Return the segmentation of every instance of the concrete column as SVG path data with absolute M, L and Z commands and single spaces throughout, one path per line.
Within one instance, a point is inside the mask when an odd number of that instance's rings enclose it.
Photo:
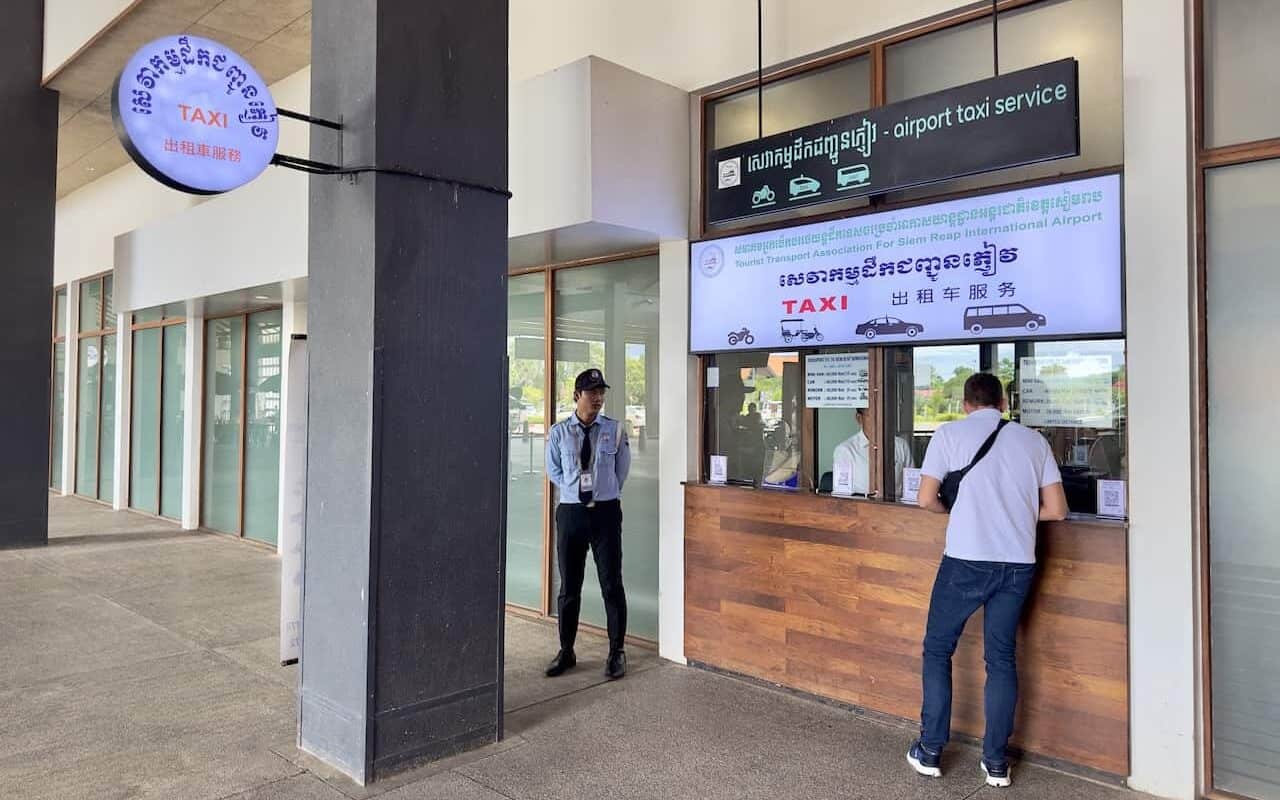
M 115 476 L 113 506 L 115 510 L 127 509 L 129 505 L 131 475 L 130 470 L 131 428 L 132 346 L 131 313 L 117 314 L 117 357 L 116 402 L 117 416 L 115 428 L 114 465 Z
M 656 399 L 662 418 L 659 460 L 659 653 L 664 658 L 684 664 L 684 481 L 697 479 L 698 471 L 698 386 L 697 361 L 688 354 L 688 298 L 689 268 L 688 241 L 681 240 L 662 244 L 659 253 L 659 380 L 662 390 Z
M 1189 799 L 1197 796 L 1197 606 L 1194 535 L 1193 336 L 1190 309 L 1193 305 L 1191 210 L 1192 196 L 1188 82 L 1189 61 L 1187 4 L 1150 0 L 1124 0 L 1123 48 L 1125 156 L 1125 244 L 1126 248 L 1130 523 L 1129 540 L 1131 787 L 1158 795 Z
M 184 393 L 185 403 L 183 423 L 184 432 L 181 524 L 184 530 L 194 530 L 200 527 L 200 497 L 202 470 L 201 457 L 202 447 L 204 354 L 205 332 L 202 300 L 187 301 L 186 319 Z
M 5 335 L 0 338 L 0 357 L 6 386 L 18 389 L 0 393 L 0 510 L 0 548 L 47 544 L 49 495 L 51 378 L 50 311 L 53 306 L 53 264 L 58 96 L 41 88 L 44 0 L 12 0 L 4 5 L 4 24 L 0 26 L 0 104 L 10 122 L 5 131 L 5 147 L 0 148 L 0 238 L 5 250 Z
M 62 496 L 72 495 L 75 491 L 76 463 L 78 432 L 78 419 L 79 317 L 80 281 L 70 281 L 67 286 L 67 321 L 65 345 L 65 355 L 63 427 Z
M 503 595 L 507 199 L 497 194 L 402 174 L 439 175 L 497 187 L 507 184 L 507 1 L 503 0 L 315 0 L 313 7 L 312 114 L 344 121 L 342 136 L 313 131 L 312 154 L 318 161 L 401 172 L 365 172 L 353 178 L 311 177 L 309 254 L 309 436 L 300 702 L 300 746 L 361 782 L 495 740 L 501 735 Z

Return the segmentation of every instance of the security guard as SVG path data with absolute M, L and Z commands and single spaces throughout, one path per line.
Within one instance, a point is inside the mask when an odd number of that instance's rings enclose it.
M 608 385 L 599 369 L 591 368 L 577 375 L 574 389 L 575 413 L 552 427 L 547 443 L 546 472 L 559 491 L 559 501 L 556 511 L 556 546 L 561 585 L 558 599 L 560 650 L 545 672 L 548 677 L 556 677 L 577 665 L 574 649 L 581 606 L 581 594 L 588 547 L 594 556 L 606 612 L 610 649 L 605 672 L 609 679 L 621 678 L 626 672 L 624 645 L 627 617 L 626 599 L 622 579 L 622 513 L 620 499 L 622 486 L 629 472 L 631 456 L 625 432 L 618 421 L 601 414 Z

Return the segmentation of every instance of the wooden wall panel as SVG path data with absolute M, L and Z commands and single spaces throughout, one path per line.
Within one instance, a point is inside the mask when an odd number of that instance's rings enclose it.
M 732 487 L 690 486 L 686 488 L 686 655 L 690 660 L 907 719 L 919 718 L 921 649 L 929 597 L 945 539 L 945 518 L 906 506 Z M 1020 701 L 1013 745 L 1033 753 L 1122 776 L 1129 772 L 1127 581 L 1127 546 L 1123 525 L 1085 521 L 1070 521 L 1042 526 L 1039 541 L 1040 573 L 1019 632 Z M 954 731 L 982 736 L 982 689 L 985 679 L 982 651 L 982 612 L 972 617 L 954 658 Z

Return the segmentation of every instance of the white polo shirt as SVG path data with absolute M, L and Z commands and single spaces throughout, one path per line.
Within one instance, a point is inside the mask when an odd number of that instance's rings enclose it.
M 858 430 L 854 435 L 837 445 L 833 451 L 833 466 L 838 463 L 848 463 L 851 467 L 852 492 L 856 494 L 869 494 L 870 444 L 869 439 L 862 430 Z M 901 437 L 895 437 L 895 496 L 902 496 L 903 469 L 913 467 L 910 445 Z
M 1003 429 L 989 452 L 963 479 L 948 522 L 945 554 L 953 558 L 965 560 L 1017 563 L 1035 563 L 1036 530 L 1040 505 L 1039 489 L 1061 482 L 1061 477 L 1048 442 L 1037 432 L 1011 421 Z M 922 473 L 942 482 L 947 473 L 966 467 L 999 422 L 1001 413 L 994 409 L 981 409 L 962 420 L 941 425 L 932 438 L 922 464 Z

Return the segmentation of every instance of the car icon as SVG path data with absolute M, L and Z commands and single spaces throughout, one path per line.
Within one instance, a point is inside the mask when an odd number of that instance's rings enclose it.
M 789 188 L 792 199 L 811 196 L 817 194 L 821 188 L 821 184 L 816 180 L 807 176 L 801 175 L 791 180 Z
M 836 174 L 837 190 L 844 190 L 864 186 L 870 181 L 870 170 L 867 164 L 859 164 L 840 168 Z
M 1006 304 L 968 307 L 965 311 L 963 321 L 965 329 L 976 336 L 986 329 L 1017 328 L 1023 327 L 1030 332 L 1035 332 L 1048 323 L 1045 316 L 1032 311 L 1022 304 Z
M 872 319 L 855 327 L 856 335 L 864 336 L 868 339 L 873 339 L 880 335 L 905 335 L 913 338 L 924 330 L 924 326 L 918 323 L 906 322 L 898 318 L 886 316 Z

